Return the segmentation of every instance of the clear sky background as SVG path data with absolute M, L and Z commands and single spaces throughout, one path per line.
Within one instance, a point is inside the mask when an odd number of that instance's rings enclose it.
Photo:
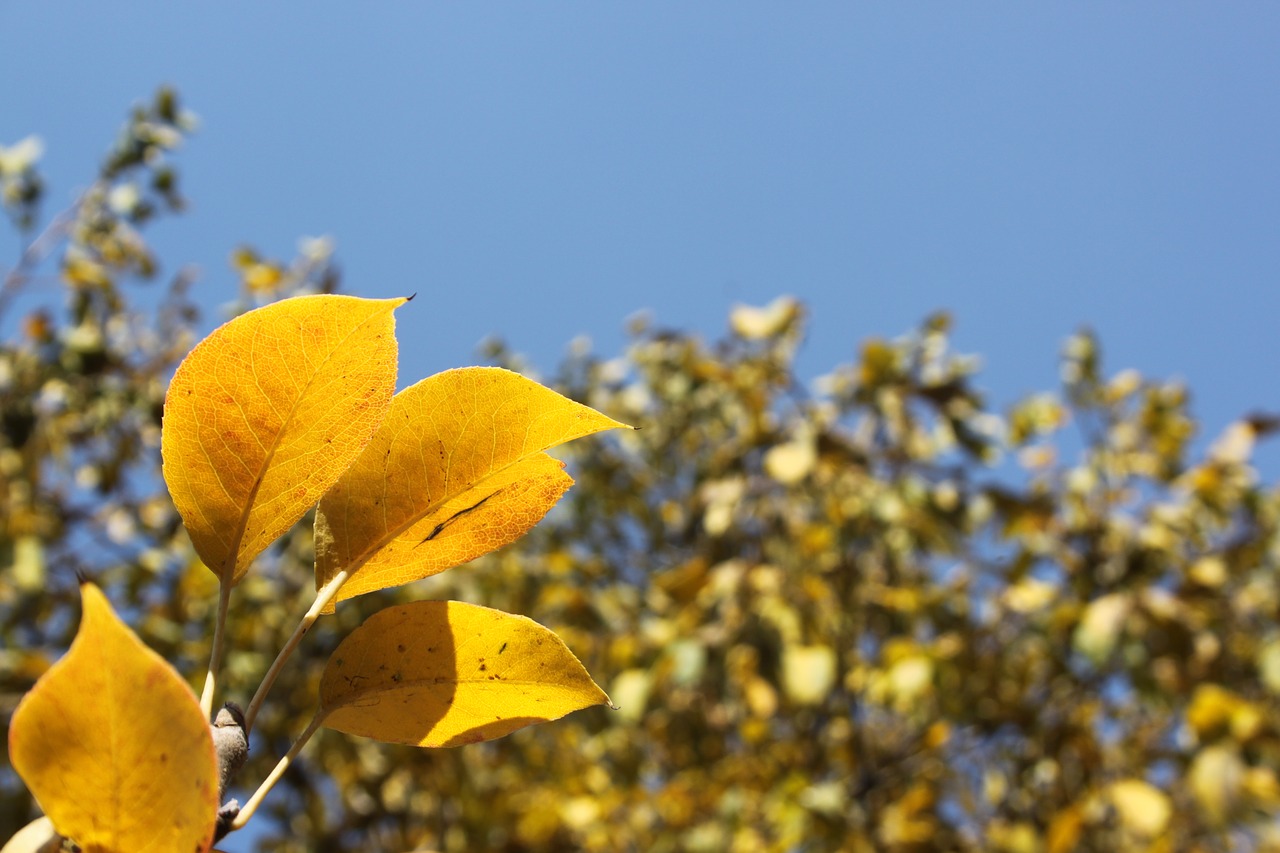
M 853 357 L 861 339 L 901 334 L 938 307 L 955 312 L 958 346 L 986 359 L 982 385 L 1002 406 L 1026 392 L 1054 387 L 1062 339 L 1084 323 L 1101 333 L 1108 367 L 1187 379 L 1210 438 L 1234 417 L 1255 409 L 1280 410 L 1276 381 L 1280 248 L 1280 5 L 1254 3 L 884 4 L 678 3 L 21 3 L 0 1 L 0 145 L 36 131 L 45 139 L 51 210 L 84 186 L 129 105 L 171 82 L 203 120 L 178 162 L 193 210 L 151 232 L 163 259 L 199 263 L 201 299 L 212 309 L 234 293 L 228 254 L 241 241 L 288 259 L 300 235 L 333 235 L 348 292 L 371 296 L 420 294 L 400 315 L 403 383 L 473 359 L 478 341 L 497 333 L 549 372 L 574 336 L 589 335 L 605 356 L 620 351 L 627 315 L 649 308 L 660 324 L 719 334 L 733 302 L 762 304 L 780 293 L 796 294 L 813 312 L 801 372 L 809 378 Z M 1268 445 L 1261 460 L 1280 471 L 1280 453 Z

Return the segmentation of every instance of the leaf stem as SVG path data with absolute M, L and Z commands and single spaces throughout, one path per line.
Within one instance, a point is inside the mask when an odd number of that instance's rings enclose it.
M 291 762 L 320 727 L 328 714 L 327 709 L 318 709 L 307 727 L 243 807 L 232 822 L 228 831 L 234 831 L 242 828 L 247 823 L 272 787 L 276 784 L 286 771 Z
M 296 648 L 319 616 L 324 607 L 334 598 L 341 587 L 349 577 L 349 571 L 341 571 L 318 591 L 316 598 L 299 623 L 292 636 L 282 648 L 263 679 L 245 712 L 245 725 L 246 737 L 251 730 L 261 706 L 288 658 Z
M 217 682 L 218 673 L 221 667 L 225 642 L 225 625 L 229 607 L 231 584 L 228 579 L 220 577 L 218 607 L 214 629 L 213 645 L 209 667 L 201 700 L 201 708 L 206 718 L 212 719 L 212 711 Z

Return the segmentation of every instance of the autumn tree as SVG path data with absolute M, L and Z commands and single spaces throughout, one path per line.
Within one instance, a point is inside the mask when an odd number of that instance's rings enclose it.
M 580 348 L 548 376 L 563 395 L 642 428 L 568 446 L 563 458 L 577 484 L 526 538 L 457 569 L 346 600 L 297 650 L 258 717 L 244 779 L 262 779 L 312 713 L 326 663 L 342 639 L 382 608 L 448 598 L 530 615 L 564 639 L 621 710 L 587 712 L 473 747 L 427 751 L 321 731 L 265 802 L 262 850 L 1004 850 L 1279 850 L 1280 738 L 1273 722 L 1280 693 L 1279 494 L 1250 465 L 1252 447 L 1276 427 L 1268 416 L 1246 416 L 1193 452 L 1197 426 L 1186 387 L 1105 366 L 1099 342 L 1083 331 L 1064 343 L 1060 386 L 1002 408 L 982 396 L 974 360 L 950 350 L 948 316 L 938 313 L 905 337 L 854 342 L 858 358 L 815 378 L 797 376 L 794 359 L 809 320 L 800 301 L 784 298 L 764 308 L 735 308 L 726 334 L 714 341 L 637 320 L 625 352 L 605 357 Z M 160 484 L 159 411 L 168 377 L 196 336 L 197 316 L 180 278 L 154 310 L 139 316 L 126 279 L 156 270 L 139 235 L 150 216 L 179 206 L 174 173 L 143 154 L 103 176 L 75 209 L 30 236 L 28 253 L 5 277 L 3 307 L 46 259 L 58 269 L 67 305 L 46 301 L 9 320 L 0 360 L 0 541 L 8 566 L 0 574 L 4 717 L 68 643 L 79 609 L 75 570 L 93 575 L 142 639 L 184 674 L 206 665 L 218 591 Z M 235 588 L 235 604 L 255 617 L 228 621 L 221 692 L 250 697 L 315 588 L 315 513 L 307 513 Z M 276 263 L 243 251 L 241 308 L 297 291 L 336 288 L 324 262 Z M 11 147 L 0 175 L 15 224 L 32 229 L 43 180 Z M 181 133 L 180 111 L 164 98 L 132 119 L 137 150 Z M 33 817 L 27 791 L 9 774 L 0 777 L 5 838 Z M 532 375 L 533 368 L 498 343 L 486 354 L 494 363 Z M 138 209 L 109 203 L 124 182 L 137 188 Z

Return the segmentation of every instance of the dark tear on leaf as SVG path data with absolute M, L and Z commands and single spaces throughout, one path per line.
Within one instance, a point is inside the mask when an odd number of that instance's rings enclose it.
M 458 511 L 447 519 L 440 523 L 423 539 L 417 544 L 421 545 L 437 537 L 445 528 L 463 516 L 477 509 L 490 499 L 504 490 L 500 489 L 483 498 L 475 504 L 471 506 Z

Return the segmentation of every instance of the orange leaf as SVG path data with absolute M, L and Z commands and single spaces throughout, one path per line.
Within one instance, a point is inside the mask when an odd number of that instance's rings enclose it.
M 292 298 L 251 311 L 223 325 L 197 346 L 180 365 L 167 393 L 162 434 L 163 474 L 200 558 L 225 582 L 238 582 L 254 558 L 307 512 L 359 454 L 382 422 L 394 391 L 397 350 L 392 312 L 406 299 L 372 300 L 341 296 L 323 295 Z
M 116 616 L 99 588 L 86 583 L 81 588 L 84 616 L 68 653 L 39 679 L 14 712 L 9 733 L 9 755 L 14 766 L 60 834 L 75 840 L 86 853 L 121 853 L 140 850 L 206 851 L 211 846 L 218 807 L 218 772 L 209 726 L 191 689 L 166 661 L 143 644 Z
M 624 425 L 512 372 L 497 368 L 474 367 L 447 371 L 429 378 L 397 394 L 384 424 L 365 450 L 320 503 L 316 516 L 317 590 L 345 569 L 352 575 L 339 592 L 337 600 L 423 578 L 487 553 L 518 538 L 541 519 L 573 482 L 543 450 L 582 436 Z
M 325 727 L 384 741 L 429 747 L 454 746 L 494 739 L 531 724 L 555 719 L 592 705 L 609 704 L 608 697 L 591 679 L 582 665 L 552 631 L 524 617 L 461 602 L 419 601 L 377 612 L 343 641 L 327 662 L 320 686 L 321 710 Z

